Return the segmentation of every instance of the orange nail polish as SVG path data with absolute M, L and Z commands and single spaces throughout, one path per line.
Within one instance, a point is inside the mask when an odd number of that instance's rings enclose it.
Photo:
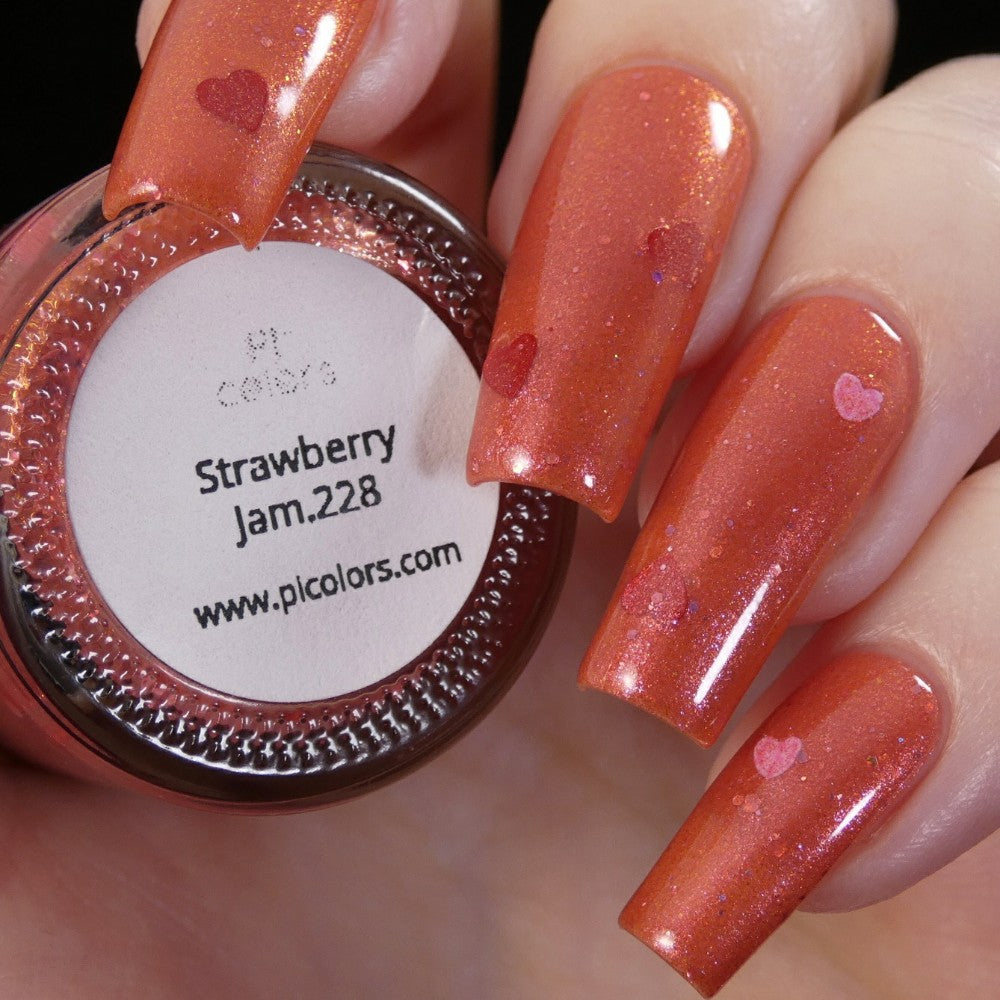
M 467 467 L 470 483 L 498 480 L 531 484 L 576 500 L 610 521 L 619 514 L 642 453 L 690 337 L 746 185 L 752 155 L 747 126 L 733 103 L 714 86 L 674 67 L 654 66 L 616 71 L 593 81 L 571 106 L 555 138 L 528 205 L 510 263 L 479 402 Z
M 617 589 L 581 669 L 580 684 L 612 693 L 670 722 L 704 746 L 714 742 L 890 460 L 908 428 L 917 397 L 916 369 L 907 344 L 865 305 L 842 297 L 816 297 L 795 302 L 765 320 L 714 394 L 677 459 L 634 546 Z
M 307 150 L 360 47 L 375 10 L 376 0 L 298 0 L 276 6 L 271 0 L 244 0 L 235 7 L 227 0 L 173 0 L 158 33 L 122 133 L 105 193 L 104 211 L 109 220 L 136 203 L 167 201 L 199 210 L 250 248 L 260 242 L 268 229 Z
M 792 912 L 854 841 L 873 830 L 924 774 L 941 742 L 941 711 L 931 687 L 902 661 L 865 651 L 843 655 L 826 666 L 776 710 L 741 749 L 714 782 L 621 914 L 620 925 L 655 951 L 706 997 L 713 996 Z

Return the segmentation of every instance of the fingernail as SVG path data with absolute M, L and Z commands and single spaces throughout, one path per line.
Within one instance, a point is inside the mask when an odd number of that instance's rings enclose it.
M 940 705 L 928 683 L 901 661 L 871 652 L 853 652 L 831 662 L 779 707 L 744 745 L 716 779 L 621 914 L 620 925 L 660 955 L 706 997 L 714 995 L 777 927 L 787 918 L 852 843 L 875 828 L 923 776 L 942 739 Z
M 111 219 L 133 204 L 164 201 L 189 207 L 208 215 L 247 247 L 256 246 L 268 229 L 305 154 L 358 51 L 375 9 L 376 0 L 290 0 L 276 5 L 272 0 L 244 0 L 235 7 L 229 0 L 173 0 L 150 52 L 114 158 L 104 198 L 104 214 Z
M 918 392 L 914 361 L 906 342 L 865 305 L 842 297 L 816 297 L 795 302 L 764 321 L 708 403 L 676 461 L 633 548 L 619 584 L 582 667 L 580 683 L 616 695 L 660 717 L 707 747 L 716 739 L 896 451 L 911 421 Z
M 553 491 L 583 504 L 610 522 L 621 510 L 640 458 L 692 332 L 743 194 L 752 156 L 746 124 L 732 101 L 714 86 L 677 68 L 653 66 L 616 71 L 593 81 L 570 107 L 555 137 L 526 210 L 511 258 L 484 376 L 468 461 L 469 482 L 513 481 Z

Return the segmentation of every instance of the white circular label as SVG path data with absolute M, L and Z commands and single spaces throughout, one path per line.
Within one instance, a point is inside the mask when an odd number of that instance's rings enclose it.
M 71 413 L 66 451 L 68 505 L 73 528 L 84 561 L 106 603 L 137 641 L 161 661 L 200 684 L 234 696 L 263 701 L 293 702 L 328 699 L 374 683 L 402 668 L 440 635 L 467 599 L 483 566 L 498 516 L 498 486 L 470 488 L 464 478 L 464 457 L 478 390 L 476 371 L 449 330 L 417 296 L 392 276 L 347 254 L 303 244 L 270 242 L 249 253 L 237 247 L 210 253 L 176 269 L 135 299 L 111 325 L 86 368 Z

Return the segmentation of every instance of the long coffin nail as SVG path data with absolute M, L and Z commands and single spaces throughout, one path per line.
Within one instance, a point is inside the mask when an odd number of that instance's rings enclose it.
M 716 779 L 622 913 L 620 925 L 658 953 L 705 996 L 713 996 L 816 885 L 852 842 L 871 831 L 923 776 L 941 742 L 941 711 L 928 683 L 897 659 L 869 652 L 854 652 L 829 663 L 770 716 Z
M 898 447 L 910 423 L 917 395 L 917 378 L 910 349 L 883 320 L 862 303 L 839 297 L 816 297 L 796 302 L 766 319 L 712 397 L 676 461 L 633 548 L 615 594 L 581 669 L 580 684 L 614 694 L 668 721 L 705 746 L 716 739 Z
M 565 495 L 612 521 L 621 509 L 640 458 L 692 332 L 745 188 L 752 156 L 746 124 L 732 102 L 714 86 L 674 67 L 655 66 L 614 72 L 593 81 L 570 107 L 547 156 L 524 216 L 511 259 L 483 381 L 468 461 L 469 482 L 497 480 L 523 483 Z
M 109 219 L 135 203 L 166 201 L 196 209 L 212 218 L 249 248 L 257 244 L 268 229 L 292 179 L 359 49 L 375 9 L 376 0 L 243 0 L 235 6 L 228 0 L 174 0 L 159 30 L 120 138 L 105 193 L 104 212 Z

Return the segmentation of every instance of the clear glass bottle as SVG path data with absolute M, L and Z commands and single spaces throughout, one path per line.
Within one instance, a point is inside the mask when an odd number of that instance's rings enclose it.
M 103 171 L 54 197 L 14 225 L 0 241 L 0 305 L 3 331 L 0 479 L 3 501 L 0 739 L 43 765 L 205 806 L 270 811 L 313 806 L 359 793 L 426 760 L 482 715 L 510 685 L 541 635 L 561 583 L 571 544 L 574 508 L 551 494 L 511 485 L 470 488 L 464 481 L 465 444 L 499 293 L 502 267 L 486 243 L 446 206 L 410 178 L 353 154 L 314 148 L 259 249 L 248 253 L 208 217 L 171 205 L 143 205 L 108 223 L 102 215 Z

